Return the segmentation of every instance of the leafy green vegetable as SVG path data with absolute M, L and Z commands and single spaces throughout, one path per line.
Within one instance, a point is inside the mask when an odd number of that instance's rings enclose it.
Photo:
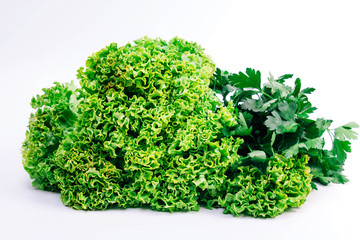
M 352 130 L 352 128 L 358 128 L 359 126 L 358 124 L 354 122 L 351 122 L 339 127 L 334 130 L 335 138 L 339 139 L 341 141 L 352 140 L 357 139 L 357 133 Z
M 305 201 L 306 196 L 311 192 L 311 178 L 310 169 L 306 165 L 308 158 L 304 155 L 298 158 L 286 158 L 280 155 L 275 155 L 269 159 L 269 162 L 265 173 L 262 173 L 258 168 L 251 166 L 239 167 L 235 173 L 234 177 L 226 182 L 227 189 L 225 197 L 219 199 L 220 205 L 225 208 L 225 213 L 230 213 L 236 216 L 243 214 L 250 215 L 256 217 L 274 217 L 285 211 L 289 207 L 300 207 Z
M 223 138 L 222 129 L 236 124 L 236 118 L 229 109 L 222 107 L 218 108 L 221 104 L 208 86 L 215 69 L 214 64 L 198 45 L 175 38 L 168 43 L 160 39 L 143 38 L 121 47 L 112 44 L 89 57 L 86 63 L 86 68 L 80 68 L 78 72 L 81 88 L 74 91 L 60 84 L 45 90 L 45 94 L 34 101 L 33 106 L 37 109 L 37 114 L 32 115 L 26 141 L 23 148 L 25 168 L 34 180 L 34 185 L 50 191 L 59 191 L 64 204 L 75 209 L 104 209 L 112 206 L 127 207 L 147 206 L 162 211 L 198 210 L 201 203 L 209 207 L 217 205 L 218 196 L 222 194 L 226 171 L 238 158 L 236 152 L 243 139 Z M 46 121 L 38 120 L 34 129 L 33 119 L 44 119 L 42 109 L 46 110 Z M 76 92 L 81 92 L 83 98 L 73 97 Z
M 73 83 L 59 84 L 43 89 L 44 93 L 32 99 L 31 106 L 36 110 L 30 117 L 28 129 L 22 149 L 24 167 L 33 180 L 33 185 L 43 190 L 60 192 L 63 203 L 75 209 L 93 210 L 114 207 L 147 207 L 162 211 L 183 211 L 198 210 L 201 205 L 210 208 L 223 207 L 225 212 L 237 216 L 244 214 L 256 217 L 274 217 L 291 207 L 299 207 L 314 186 L 312 180 L 327 184 L 331 182 L 343 183 L 348 180 L 341 174 L 343 163 L 351 150 L 349 141 L 355 139 L 357 134 L 352 129 L 359 126 L 352 122 L 330 131 L 331 120 L 311 120 L 308 115 L 315 110 L 307 98 L 314 88 L 301 89 L 301 80 L 296 78 L 294 89 L 284 84 L 291 77 L 290 73 L 275 80 L 273 76 L 261 87 L 261 73 L 249 68 L 245 73 L 233 74 L 216 69 L 214 64 L 199 45 L 177 38 L 168 41 L 145 37 L 120 47 L 113 43 L 90 56 L 86 62 L 86 67 L 79 68 L 77 76 L 80 81 L 80 88 Z M 324 140 L 322 135 L 328 131 L 333 138 L 333 149 L 324 151 Z M 222 101 L 216 97 L 216 92 L 222 96 Z
M 239 72 L 239 74 L 233 74 L 229 76 L 229 83 L 238 88 L 255 88 L 260 90 L 261 84 L 261 75 L 259 71 L 254 72 L 256 71 L 254 70 L 249 68 L 247 69 L 246 70 L 246 74 Z
M 82 98 L 80 93 L 73 82 L 68 84 L 63 85 L 56 82 L 54 87 L 47 89 L 43 89 L 44 95 L 39 95 L 31 100 L 31 107 L 37 110 L 35 114 L 31 114 L 28 129 L 22 149 L 23 159 L 23 163 L 25 170 L 29 173 L 31 178 L 34 179 L 33 186 L 38 187 L 43 190 L 59 192 L 60 190 L 57 183 L 55 173 L 58 169 L 55 160 L 55 153 L 64 138 L 74 130 L 74 125 L 78 118 L 77 107 Z
M 267 162 L 276 154 L 283 154 L 286 158 L 290 158 L 305 154 L 310 157 L 308 165 L 310 166 L 314 182 L 319 182 L 326 185 L 331 182 L 342 183 L 348 181 L 342 172 L 347 155 L 351 150 L 349 140 L 355 140 L 357 133 L 352 130 L 360 126 L 352 121 L 331 131 L 330 126 L 333 121 L 322 119 L 313 120 L 308 117 L 316 109 L 309 101 L 307 95 L 313 92 L 315 88 L 306 88 L 301 91 L 301 81 L 298 77 L 293 88 L 285 84 L 286 80 L 292 78 L 292 74 L 287 74 L 276 79 L 271 75 L 261 89 L 261 76 L 259 71 L 248 68 L 245 73 L 233 74 L 217 69 L 210 85 L 213 90 L 222 96 L 225 105 L 233 105 L 238 112 L 238 124 L 227 130 L 230 136 L 243 138 L 246 144 L 241 145 L 238 154 L 243 157 L 260 151 L 266 153 Z M 323 136 L 324 132 L 329 132 L 333 140 L 333 146 L 331 150 L 324 149 L 325 142 Z M 246 159 L 243 165 L 252 165 L 264 170 L 264 160 L 261 167 L 256 159 Z M 312 188 L 317 188 L 314 183 Z M 227 102 L 229 97 L 231 101 Z

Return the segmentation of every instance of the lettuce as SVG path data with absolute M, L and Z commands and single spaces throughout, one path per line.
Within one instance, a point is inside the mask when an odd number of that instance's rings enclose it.
M 235 124 L 235 117 L 224 107 L 217 108 L 222 105 L 208 86 L 215 68 L 213 63 L 199 45 L 175 38 L 168 42 L 159 39 L 143 38 L 121 47 L 112 44 L 89 57 L 86 63 L 86 68 L 79 68 L 78 75 L 81 86 L 80 91 L 84 98 L 76 104 L 77 111 L 73 112 L 70 107 L 73 94 L 66 86 L 57 85 L 44 92 L 63 92 L 63 98 L 54 98 L 49 100 L 57 103 L 50 106 L 47 114 L 49 121 L 38 123 L 39 128 L 35 129 L 30 126 L 23 149 L 26 169 L 34 180 L 35 187 L 40 181 L 42 189 L 60 191 L 63 204 L 76 209 L 104 209 L 111 206 L 126 207 L 146 206 L 163 211 L 198 210 L 201 203 L 211 205 L 216 201 L 225 179 L 225 173 L 229 166 L 237 159 L 236 151 L 242 141 L 231 138 L 222 139 L 221 129 L 226 125 Z M 36 143 L 44 147 L 51 144 L 52 139 L 47 136 L 55 131 L 55 140 L 48 154 L 41 147 L 35 148 Z M 46 109 L 47 101 L 39 101 L 35 107 Z M 60 124 L 61 119 L 67 119 L 71 116 L 69 126 Z M 43 155 L 33 160 L 33 154 L 42 149 Z M 39 110 L 32 118 L 40 118 L 43 113 Z M 47 97 L 46 93 L 38 99 Z M 51 130 L 41 128 L 48 126 Z
M 31 114 L 25 140 L 22 147 L 23 163 L 25 170 L 29 173 L 31 178 L 35 180 L 32 183 L 34 187 L 37 187 L 43 190 L 59 192 L 60 190 L 56 181 L 54 171 L 57 167 L 55 160 L 55 154 L 65 136 L 71 133 L 74 129 L 74 125 L 78 118 L 77 107 L 82 98 L 80 91 L 76 87 L 73 82 L 66 84 L 57 83 L 51 88 L 43 89 L 44 93 L 31 99 L 31 107 L 36 110 L 35 114 Z
M 227 179 L 226 184 L 227 187 L 225 196 L 219 200 L 221 206 L 225 208 L 225 213 L 230 213 L 236 216 L 243 214 L 249 215 L 255 217 L 274 217 L 285 211 L 288 207 L 300 207 L 305 201 L 307 196 L 311 190 L 311 179 L 310 168 L 306 165 L 309 159 L 306 155 L 296 158 L 286 158 L 280 155 L 274 155 L 269 161 L 266 172 L 262 173 L 259 169 L 253 166 L 242 166 L 233 172 L 233 177 Z

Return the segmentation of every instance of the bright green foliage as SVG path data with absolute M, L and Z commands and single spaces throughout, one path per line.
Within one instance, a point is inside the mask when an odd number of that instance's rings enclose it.
M 44 174 L 51 174 L 51 184 L 61 192 L 61 198 L 66 205 L 76 209 L 104 209 L 112 206 L 127 207 L 147 206 L 161 211 L 198 210 L 201 203 L 210 207 L 215 204 L 224 184 L 225 174 L 230 165 L 237 160 L 236 151 L 243 140 L 230 138 L 223 139 L 222 129 L 226 126 L 231 127 L 236 123 L 233 113 L 225 108 L 217 108 L 221 103 L 208 86 L 215 68 L 213 63 L 198 45 L 174 37 L 169 43 L 159 39 L 144 38 L 121 47 L 113 44 L 92 55 L 87 61 L 85 69 L 81 68 L 78 74 L 84 99 L 79 103 L 75 130 L 59 136 L 51 156 L 51 166 L 44 162 L 31 162 L 30 155 L 24 155 L 28 172 L 34 177 L 32 169 L 45 164 Z M 24 152 L 32 150 L 28 139 L 24 145 Z M 53 128 L 57 125 L 56 119 L 48 125 Z M 44 189 L 54 190 L 44 182 Z M 30 129 L 28 136 L 37 133 Z M 41 144 L 48 144 L 45 138 Z M 47 134 L 39 129 L 41 135 Z M 57 91 L 57 86 L 51 90 Z M 38 107 L 43 108 L 39 102 Z
M 220 205 L 225 208 L 225 213 L 230 213 L 236 216 L 243 214 L 250 215 L 256 217 L 274 217 L 282 213 L 289 207 L 300 207 L 305 201 L 306 196 L 311 192 L 311 179 L 310 168 L 306 166 L 309 157 L 303 156 L 296 158 L 291 158 L 287 159 L 280 155 L 276 155 L 270 158 L 265 173 L 262 173 L 258 168 L 251 166 L 242 166 L 238 167 L 233 176 L 226 181 L 227 188 L 225 197 L 219 200 Z
M 310 191 L 311 175 L 303 149 L 321 150 L 323 145 L 321 134 L 328 129 L 329 121 L 321 120 L 306 123 L 313 125 L 305 130 L 298 120 L 307 116 L 312 110 L 305 96 L 311 89 L 300 91 L 299 80 L 294 91 L 283 84 L 283 79 L 274 80 L 262 90 L 260 73 L 251 69 L 236 76 L 216 70 L 215 90 L 225 96 L 236 90 L 231 102 L 225 107 L 209 87 L 216 66 L 199 45 L 175 38 L 167 42 L 160 39 L 151 39 L 146 37 L 120 47 L 113 43 L 88 58 L 85 68 L 80 68 L 77 75 L 80 82 L 80 89 L 71 84 L 59 84 L 44 90 L 44 94 L 33 99 L 32 106 L 37 112 L 30 117 L 29 127 L 23 147 L 24 167 L 34 181 L 34 186 L 50 191 L 60 192 L 63 203 L 75 209 L 93 210 L 114 207 L 145 207 L 162 211 L 183 211 L 198 210 L 200 206 L 211 207 L 224 207 L 226 213 L 251 215 L 255 217 L 274 217 L 290 207 L 300 207 Z M 344 159 L 350 148 L 347 140 L 355 137 L 353 130 L 354 122 L 335 130 L 336 139 L 332 153 L 335 157 L 331 160 Z M 299 134 L 299 130 L 305 131 L 306 141 L 301 138 L 288 143 L 284 134 Z M 262 94 L 261 99 L 252 99 L 253 94 Z M 287 148 L 279 150 L 283 144 L 288 144 Z
M 236 107 L 238 118 L 238 124 L 231 128 L 225 128 L 225 135 L 243 138 L 245 142 L 239 149 L 239 156 L 249 156 L 243 159 L 243 165 L 253 165 L 264 171 L 269 160 L 260 161 L 252 156 L 254 151 L 266 154 L 266 158 L 270 158 L 276 154 L 281 154 L 288 158 L 294 157 L 300 154 L 305 154 L 310 157 L 308 165 L 310 166 L 314 181 L 326 185 L 331 182 L 342 183 L 348 181 L 342 172 L 347 153 L 351 151 L 349 140 L 355 140 L 357 134 L 351 129 L 359 127 L 356 123 L 352 122 L 331 131 L 330 127 L 332 120 L 321 119 L 313 120 L 308 117 L 316 109 L 309 101 L 307 95 L 313 92 L 314 88 L 301 89 L 301 81 L 298 77 L 293 88 L 285 84 L 285 80 L 292 78 L 291 74 L 284 75 L 277 79 L 270 75 L 267 82 L 261 88 L 261 76 L 259 71 L 248 68 L 245 73 L 233 74 L 217 69 L 211 84 L 213 90 L 222 95 L 225 105 L 230 105 Z M 333 137 L 333 148 L 329 150 L 324 149 L 324 139 L 322 135 L 328 131 Z M 230 96 L 229 104 L 226 98 Z M 314 182 L 311 187 L 316 188 Z
M 77 120 L 77 106 L 81 98 L 80 94 L 73 83 L 62 85 L 56 82 L 53 88 L 43 89 L 44 94 L 32 99 L 31 104 L 32 108 L 36 109 L 36 113 L 30 116 L 28 129 L 22 151 L 23 157 L 23 163 L 25 170 L 29 173 L 31 178 L 34 179 L 33 185 L 43 190 L 60 192 L 54 173 L 58 168 L 55 163 L 54 155 L 60 144 L 63 138 L 73 131 L 74 124 Z

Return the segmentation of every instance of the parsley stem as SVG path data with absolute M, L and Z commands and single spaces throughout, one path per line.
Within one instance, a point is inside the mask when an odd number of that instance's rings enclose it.
M 261 90 L 261 94 L 271 99 L 273 99 L 273 97 L 266 93 Z
M 328 129 L 327 130 L 327 131 L 330 137 L 332 143 L 334 143 L 334 139 L 335 137 L 332 131 Z

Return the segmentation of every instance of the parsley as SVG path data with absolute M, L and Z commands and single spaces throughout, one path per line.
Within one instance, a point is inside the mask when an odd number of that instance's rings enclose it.
M 238 152 L 239 156 L 250 156 L 246 158 L 240 157 L 238 165 L 252 165 L 261 170 L 265 169 L 264 163 L 268 164 L 268 159 L 276 154 L 281 154 L 288 158 L 304 155 L 309 155 L 308 165 L 313 176 L 312 188 L 316 188 L 315 181 L 326 185 L 330 183 L 344 183 L 349 181 L 342 173 L 347 154 L 351 152 L 351 141 L 357 138 L 357 133 L 352 129 L 360 127 L 357 123 L 351 122 L 334 129 L 330 128 L 332 121 L 321 118 L 314 120 L 308 116 L 316 110 L 307 97 L 316 89 L 312 88 L 301 89 L 301 80 L 297 77 L 294 88 L 286 85 L 285 81 L 292 78 L 293 74 L 286 74 L 276 79 L 271 75 L 261 88 L 261 73 L 248 67 L 244 73 L 233 74 L 216 68 L 216 70 L 210 87 L 218 94 L 222 96 L 223 101 L 226 106 L 233 105 L 236 109 L 239 123 L 231 129 L 226 129 L 225 133 L 230 136 L 243 138 L 245 144 L 241 145 Z M 323 136 L 327 132 L 332 136 L 332 149 L 328 150 L 324 149 L 325 141 Z

